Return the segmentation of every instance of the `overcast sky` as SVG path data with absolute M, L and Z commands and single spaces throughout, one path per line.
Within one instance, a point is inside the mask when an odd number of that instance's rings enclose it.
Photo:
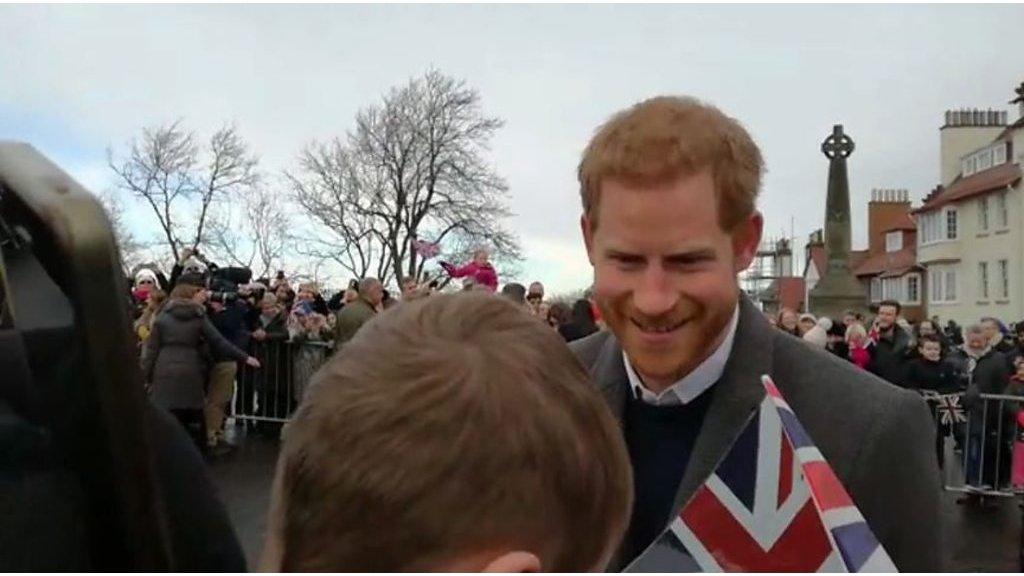
M 615 111 L 656 94 L 690 94 L 711 102 L 744 123 L 762 148 L 769 169 L 759 203 L 771 236 L 794 233 L 801 239 L 823 223 L 827 162 L 818 149 L 834 123 L 843 123 L 858 146 L 849 163 L 855 248 L 865 244 L 866 202 L 873 187 L 907 188 L 918 202 L 938 181 L 938 138 L 944 110 L 961 106 L 1008 109 L 1014 86 L 1024 80 L 1024 50 L 1021 40 L 1024 6 L 490 6 L 7 6 L 0 6 L 0 138 L 29 141 L 95 192 L 109 187 L 112 181 L 105 163 L 105 148 L 126 143 L 141 127 L 183 118 L 187 126 L 206 136 L 225 121 L 234 121 L 260 157 L 263 170 L 274 172 L 292 165 L 297 152 L 308 140 L 329 138 L 350 129 L 357 109 L 377 101 L 386 90 L 434 67 L 479 89 L 485 111 L 507 121 L 493 142 L 492 162 L 510 183 L 514 222 L 528 256 L 523 280 L 543 279 L 552 292 L 584 287 L 592 278 L 577 224 L 580 210 L 574 173 L 579 156 L 594 128 Z M 136 229 L 151 227 L 142 210 L 134 210 Z

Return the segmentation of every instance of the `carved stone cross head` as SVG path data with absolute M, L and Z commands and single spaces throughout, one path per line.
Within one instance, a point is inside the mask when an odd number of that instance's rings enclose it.
M 833 133 L 822 143 L 821 150 L 827 158 L 832 159 L 839 157 L 846 158 L 850 156 L 854 150 L 855 146 L 853 140 L 847 135 L 843 133 L 842 125 L 835 125 L 833 129 Z

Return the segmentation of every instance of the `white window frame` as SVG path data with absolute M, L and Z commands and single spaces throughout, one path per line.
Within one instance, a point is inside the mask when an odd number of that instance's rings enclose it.
M 907 304 L 920 305 L 922 296 L 921 291 L 921 275 L 917 273 L 913 273 L 905 276 L 905 283 L 904 292 Z M 914 289 L 910 290 L 913 283 Z
M 944 211 L 942 223 L 942 233 L 940 237 L 945 240 L 957 240 L 959 224 L 957 209 L 953 207 L 947 207 Z M 952 227 L 950 227 L 950 216 L 952 216 Z
M 993 155 L 993 161 L 996 166 L 1006 163 L 1007 159 L 1007 148 L 1006 143 L 1002 143 L 994 148 Z
M 956 268 L 950 267 L 945 270 L 944 287 L 944 302 L 949 303 L 957 303 L 957 277 Z
M 928 270 L 929 274 L 929 304 L 956 304 L 958 292 L 957 288 L 957 266 L 954 264 L 942 264 L 930 266 Z
M 978 226 L 980 232 L 988 232 L 990 223 L 989 218 L 989 197 L 986 195 L 978 198 Z
M 881 292 L 882 300 L 894 300 L 900 302 L 904 301 L 903 286 L 903 280 L 899 277 L 889 277 L 881 279 Z
M 885 246 L 886 252 L 895 252 L 901 250 L 903 247 L 903 231 L 892 231 L 885 234 Z
M 998 260 L 998 266 L 1000 294 L 1000 300 L 1009 300 L 1009 278 L 1008 259 Z
M 1008 212 L 1008 192 L 1004 190 L 997 195 L 996 209 L 997 215 L 997 229 L 1006 229 L 1008 226 L 1009 217 Z
M 983 261 L 978 263 L 979 277 L 979 299 L 983 301 L 989 301 L 989 276 L 988 263 Z
M 944 302 L 943 295 L 943 285 L 944 270 L 940 268 L 931 268 L 929 271 L 929 303 L 940 303 Z
M 870 294 L 872 302 L 879 302 L 883 299 L 882 296 L 882 283 L 880 278 L 876 276 L 871 279 L 870 284 Z

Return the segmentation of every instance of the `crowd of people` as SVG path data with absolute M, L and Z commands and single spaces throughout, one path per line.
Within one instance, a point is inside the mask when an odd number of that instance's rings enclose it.
M 1024 428 L 1018 429 L 1018 418 L 1024 423 L 1024 399 L 1019 403 L 1007 400 L 986 406 L 980 395 L 1009 395 L 1024 398 L 1024 321 L 1008 326 L 995 317 L 985 317 L 965 328 L 950 319 L 943 328 L 937 316 L 912 324 L 901 317 L 901 305 L 895 301 L 882 301 L 869 324 L 860 312 L 847 311 L 841 320 L 783 309 L 768 318 L 777 328 L 848 361 L 895 385 L 922 393 L 938 407 L 938 397 L 955 395 L 963 399 L 957 403 L 965 410 L 964 422 L 939 423 L 936 449 L 940 465 L 944 459 L 944 437 L 952 436 L 957 452 L 962 452 L 966 438 L 967 450 L 966 484 L 971 487 L 989 489 L 1005 486 L 1010 478 L 1013 442 Z M 1014 488 L 1024 488 L 1024 478 L 1014 478 Z M 969 494 L 964 501 L 976 501 L 977 495 Z
M 325 299 L 316 283 L 292 284 L 282 271 L 273 278 L 252 279 L 245 269 L 223 269 L 205 259 L 199 251 L 186 249 L 168 278 L 152 267 L 141 268 L 134 276 L 131 297 L 144 374 L 153 402 L 175 414 L 208 455 L 222 455 L 233 448 L 224 438 L 226 417 L 233 412 L 241 425 L 276 436 L 301 400 L 309 380 L 332 352 L 353 338 L 367 321 L 402 302 L 426 298 L 438 292 L 438 281 L 422 283 L 411 277 L 400 280 L 396 298 L 375 278 L 359 278 Z M 598 307 L 587 296 L 571 302 L 547 300 L 543 284 L 533 281 L 528 290 L 518 283 L 506 283 L 499 293 L 557 332 L 566 342 L 581 339 L 601 329 Z M 441 267 L 453 279 L 462 279 L 461 290 L 497 292 L 498 279 L 486 250 L 478 250 L 470 263 L 458 267 L 442 262 Z

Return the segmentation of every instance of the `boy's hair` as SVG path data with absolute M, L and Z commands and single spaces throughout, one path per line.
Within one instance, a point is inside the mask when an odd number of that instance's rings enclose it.
M 754 212 L 764 166 L 760 150 L 742 125 L 713 106 L 690 97 L 663 97 L 646 100 L 618 113 L 601 126 L 584 151 L 578 170 L 578 177 L 584 213 L 596 228 L 602 181 L 611 179 L 642 186 L 661 184 L 682 177 L 693 176 L 708 168 L 714 180 L 718 205 L 719 225 L 724 230 L 730 230 Z
M 926 343 L 933 343 L 941 345 L 941 341 L 936 335 L 928 334 L 919 336 L 918 341 L 918 347 L 922 347 Z
M 281 562 L 282 571 L 424 571 L 464 555 L 519 550 L 536 553 L 546 571 L 573 572 L 594 569 L 621 537 L 628 522 L 632 497 L 631 468 L 619 427 L 585 372 L 559 335 L 514 304 L 488 293 L 447 294 L 403 305 L 371 321 L 315 375 L 284 439 L 279 463 Z

